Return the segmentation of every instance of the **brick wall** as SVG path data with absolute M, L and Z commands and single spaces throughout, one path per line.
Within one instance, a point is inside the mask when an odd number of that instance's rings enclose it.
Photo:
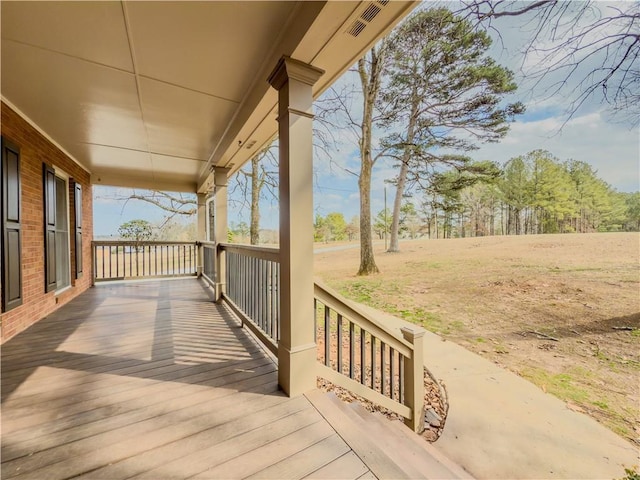
M 1 108 L 1 135 L 19 147 L 21 156 L 22 208 L 22 232 L 23 304 L 5 313 L 0 314 L 1 338 L 2 343 L 49 314 L 91 286 L 92 271 L 91 246 L 93 228 L 92 209 L 92 193 L 89 174 L 55 146 L 8 106 L 2 103 Z M 75 279 L 74 204 L 74 195 L 70 187 L 68 202 L 70 209 L 71 284 L 70 288 L 56 296 L 55 292 L 45 293 L 44 264 L 43 171 L 42 163 L 47 163 L 62 171 L 82 185 L 83 219 L 83 259 L 84 275 L 79 279 Z

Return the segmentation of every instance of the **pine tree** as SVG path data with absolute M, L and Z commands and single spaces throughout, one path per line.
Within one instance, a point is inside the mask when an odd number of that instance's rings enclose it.
M 381 110 L 386 112 L 382 126 L 403 125 L 402 129 L 387 136 L 383 143 L 394 152 L 399 162 L 399 171 L 396 181 L 397 187 L 393 210 L 393 218 L 389 251 L 398 251 L 398 238 L 402 199 L 410 176 L 429 179 L 433 174 L 433 168 L 438 164 L 454 165 L 462 169 L 468 160 L 464 155 L 446 156 L 440 153 L 443 148 L 467 151 L 476 148 L 478 143 L 498 141 L 508 132 L 508 120 L 525 110 L 521 103 L 501 105 L 502 97 L 517 88 L 511 72 L 486 55 L 491 43 L 490 37 L 484 32 L 475 31 L 471 23 L 454 16 L 446 7 L 419 11 L 402 24 L 389 40 L 389 80 L 380 98 Z

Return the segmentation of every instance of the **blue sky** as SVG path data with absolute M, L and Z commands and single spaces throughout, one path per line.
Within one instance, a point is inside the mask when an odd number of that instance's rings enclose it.
M 548 95 L 550 86 L 558 78 L 548 77 L 545 82 L 534 87 L 527 75 L 527 70 L 536 59 L 524 57 L 520 52 L 526 44 L 528 19 L 509 17 L 497 25 L 503 41 L 495 41 L 490 53 L 498 62 L 514 71 L 520 88 L 508 101 L 521 100 L 528 110 L 513 123 L 509 133 L 500 143 L 485 145 L 470 155 L 477 160 L 492 160 L 502 164 L 512 158 L 536 149 L 546 149 L 561 160 L 575 159 L 587 162 L 597 171 L 600 177 L 619 191 L 630 192 L 640 190 L 640 137 L 638 127 L 634 128 L 610 116 L 597 97 L 586 103 L 568 121 L 566 112 L 568 91 L 562 91 L 557 95 Z M 342 212 L 347 220 L 358 214 L 359 204 L 357 178 L 346 170 L 358 171 L 358 158 L 357 141 L 346 128 L 336 132 L 337 148 L 331 155 L 331 160 L 320 154 L 314 159 L 315 180 L 314 191 L 314 206 L 316 213 L 323 215 L 336 211 Z M 126 204 L 111 199 L 115 195 L 96 185 L 94 193 L 95 236 L 115 234 L 119 225 L 134 218 L 146 218 L 153 222 L 162 221 L 164 214 L 158 209 L 139 201 L 131 201 Z M 390 163 L 380 162 L 374 169 L 372 184 L 372 211 L 374 215 L 384 207 L 384 191 L 386 185 L 388 205 L 392 204 L 395 190 L 384 181 L 394 177 L 395 171 Z M 278 228 L 277 202 L 266 198 L 261 204 L 262 228 Z M 230 222 L 248 221 L 249 209 L 230 204 Z M 612 4 L 597 3 L 604 14 Z M 342 82 L 354 81 L 353 74 L 347 73 Z M 118 197 L 126 193 L 126 189 L 117 189 Z M 356 111 L 361 108 L 356 100 L 353 107 Z

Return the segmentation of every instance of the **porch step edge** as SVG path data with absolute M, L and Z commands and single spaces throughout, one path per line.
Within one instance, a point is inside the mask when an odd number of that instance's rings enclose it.
M 410 479 L 414 477 L 387 455 L 388 454 L 372 441 L 359 423 L 353 419 L 353 413 L 349 412 L 348 407 L 334 395 L 325 393 L 318 390 L 313 390 L 304 394 L 310 402 L 329 423 L 332 427 L 378 479 Z

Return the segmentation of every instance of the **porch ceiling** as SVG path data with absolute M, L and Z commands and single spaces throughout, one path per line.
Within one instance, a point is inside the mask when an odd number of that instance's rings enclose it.
M 325 89 L 368 48 L 415 6 L 411 1 L 372 0 L 337 2 L 1 2 L 2 25 L 1 90 L 3 100 L 19 111 L 91 173 L 93 183 L 184 191 L 205 191 L 211 187 L 211 166 L 226 166 L 235 171 L 275 135 L 277 94 L 268 86 L 267 77 L 280 57 L 286 54 L 327 71 L 313 90 L 316 95 Z M 348 32 L 357 20 L 365 27 L 356 37 Z

